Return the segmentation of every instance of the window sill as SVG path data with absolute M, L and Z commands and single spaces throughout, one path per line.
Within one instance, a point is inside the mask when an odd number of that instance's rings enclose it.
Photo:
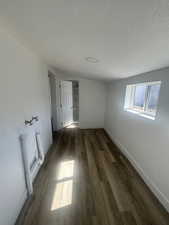
M 155 116 L 148 115 L 148 114 L 137 111 L 130 109 L 125 109 L 125 111 L 130 112 L 134 114 L 136 114 L 140 116 L 148 119 L 155 120 Z

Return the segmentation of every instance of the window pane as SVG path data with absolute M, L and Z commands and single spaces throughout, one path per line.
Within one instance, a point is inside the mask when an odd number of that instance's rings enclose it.
M 143 108 L 145 103 L 145 99 L 146 91 L 147 87 L 144 85 L 137 85 L 135 88 L 134 103 L 134 107 L 136 107 Z
M 149 87 L 150 89 L 149 94 L 148 105 L 147 110 L 151 112 L 152 112 L 156 111 L 156 107 L 157 107 L 158 100 L 160 89 L 160 84 L 156 84 L 158 85 L 153 85 Z

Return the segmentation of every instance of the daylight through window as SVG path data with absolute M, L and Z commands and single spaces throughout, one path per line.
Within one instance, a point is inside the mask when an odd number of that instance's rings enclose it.
M 146 117 L 147 114 L 147 118 L 154 119 L 156 115 L 157 108 L 160 91 L 161 81 L 156 81 L 158 82 L 144 83 L 131 85 L 127 85 L 126 89 L 125 106 L 124 105 L 125 110 L 133 112 Z

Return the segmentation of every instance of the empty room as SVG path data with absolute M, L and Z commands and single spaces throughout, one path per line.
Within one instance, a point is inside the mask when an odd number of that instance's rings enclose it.
M 169 0 L 163 0 L 58 0 L 0 0 L 0 178 L 0 225 L 169 225 L 169 48 Z

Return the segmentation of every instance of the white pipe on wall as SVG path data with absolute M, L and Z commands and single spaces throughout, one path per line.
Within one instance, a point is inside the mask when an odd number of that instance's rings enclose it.
M 33 192 L 33 188 L 31 176 L 30 171 L 30 167 L 28 157 L 28 151 L 29 151 L 27 143 L 28 137 L 28 135 L 26 134 L 24 134 L 20 136 L 20 140 L 21 144 L 22 155 L 24 167 L 25 179 L 26 177 L 26 182 L 28 193 L 30 196 Z

